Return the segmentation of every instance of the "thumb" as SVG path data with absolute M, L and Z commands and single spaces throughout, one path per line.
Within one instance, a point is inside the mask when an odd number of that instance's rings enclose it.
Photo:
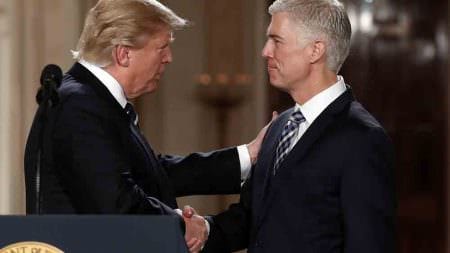
M 195 213 L 195 211 L 191 206 L 187 205 L 185 206 L 184 207 L 182 213 L 184 217 L 189 218 L 191 218 Z
M 271 121 L 274 121 L 278 116 L 278 112 L 277 111 L 273 111 L 272 113 L 272 117 Z

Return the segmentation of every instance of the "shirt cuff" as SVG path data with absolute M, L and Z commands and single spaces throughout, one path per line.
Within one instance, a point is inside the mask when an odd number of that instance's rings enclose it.
M 242 145 L 237 147 L 238 154 L 239 156 L 241 172 L 241 180 L 245 180 L 247 178 L 250 171 L 252 165 L 251 162 L 250 155 L 248 149 L 246 145 Z
M 180 209 L 174 209 L 175 212 L 182 217 L 183 217 L 182 210 Z
M 205 223 L 207 232 L 207 237 L 209 237 L 210 233 L 210 225 L 207 219 L 205 217 L 204 221 L 205 219 Z

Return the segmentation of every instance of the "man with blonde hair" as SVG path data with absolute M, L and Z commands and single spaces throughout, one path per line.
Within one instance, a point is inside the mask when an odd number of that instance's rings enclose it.
M 269 128 L 262 144 L 259 158 L 243 187 L 239 203 L 233 205 L 225 212 L 210 218 L 211 231 L 204 252 L 230 252 L 245 248 L 251 253 L 273 252 L 324 253 L 394 253 L 394 230 L 395 204 L 393 171 L 392 167 L 393 149 L 385 130 L 353 97 L 351 89 L 337 73 L 349 53 L 351 32 L 350 22 L 342 4 L 336 0 L 277 0 L 268 8 L 272 18 L 267 31 L 268 38 L 262 53 L 267 62 L 269 78 L 272 85 L 290 94 L 296 104 L 278 117 Z
M 197 252 L 205 242 L 207 231 L 207 222 L 199 215 L 184 220 L 177 210 L 176 196 L 199 194 L 226 194 L 239 192 L 241 179 L 245 178 L 251 166 L 251 161 L 255 161 L 264 132 L 263 130 L 251 144 L 207 153 L 196 153 L 183 157 L 157 155 L 139 130 L 137 114 L 129 100 L 156 90 L 165 68 L 172 60 L 170 45 L 173 40 L 173 31 L 185 27 L 187 22 L 157 0 L 101 0 L 89 11 L 77 48 L 73 53 L 77 61 L 64 77 L 58 92 L 60 101 L 48 114 L 48 126 L 45 130 L 42 160 L 43 166 L 33 178 L 27 178 L 27 213 L 44 214 L 138 214 L 171 215 L 180 220 L 180 225 L 186 229 L 186 239 L 191 252 Z

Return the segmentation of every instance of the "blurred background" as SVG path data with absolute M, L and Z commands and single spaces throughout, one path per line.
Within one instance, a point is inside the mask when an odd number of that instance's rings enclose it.
M 449 22 L 448 15 L 450 8 L 447 0 L 344 0 L 353 27 L 352 50 L 340 73 L 353 88 L 355 95 L 385 127 L 393 140 L 396 150 L 396 174 L 398 206 L 398 253 L 449 253 L 450 202 L 449 115 Z M 162 1 L 180 15 L 195 23 L 191 28 L 176 33 L 176 40 L 173 46 L 174 62 L 170 65 L 158 90 L 153 94 L 141 98 L 135 102 L 140 115 L 142 128 L 152 145 L 161 153 L 184 154 L 195 151 L 204 151 L 249 142 L 269 119 L 272 110 L 280 111 L 294 105 L 289 96 L 270 87 L 265 72 L 265 65 L 260 53 L 265 41 L 265 30 L 271 19 L 266 10 L 273 0 L 168 0 Z M 65 72 L 73 63 L 70 52 L 75 46 L 82 28 L 86 11 L 95 4 L 96 0 L 0 0 L 0 214 L 25 214 L 24 202 L 23 155 L 26 139 L 36 108 L 34 97 L 39 86 L 40 72 L 45 65 L 51 63 L 58 64 Z M 238 196 L 195 196 L 178 199 L 181 206 L 188 203 L 204 214 L 213 214 L 225 209 Z

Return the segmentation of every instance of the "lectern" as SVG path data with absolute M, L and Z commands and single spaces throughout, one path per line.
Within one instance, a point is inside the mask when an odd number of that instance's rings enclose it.
M 175 218 L 168 216 L 134 216 L 124 215 L 120 216 L 90 215 L 31 215 L 27 216 L 0 216 L 0 253 L 52 253 L 56 252 L 73 253 L 139 253 L 143 252 L 154 253 L 184 253 L 188 252 L 179 223 Z

